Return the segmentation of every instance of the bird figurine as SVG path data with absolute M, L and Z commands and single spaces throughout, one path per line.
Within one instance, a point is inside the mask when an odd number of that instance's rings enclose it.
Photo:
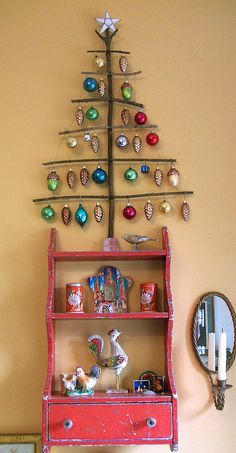
M 89 373 L 85 373 L 83 367 L 80 366 L 76 368 L 77 387 L 81 392 L 82 393 L 91 393 L 91 389 L 92 390 L 101 374 L 101 369 L 99 366 L 95 365 L 93 366 L 92 366 Z
M 137 250 L 137 245 L 143 243 L 143 242 L 152 241 L 158 241 L 158 239 L 157 238 L 153 238 L 148 236 L 144 236 L 135 234 L 129 234 L 127 233 L 123 235 L 122 238 L 129 243 L 133 244 L 133 249 L 136 250 Z
M 77 379 L 76 374 L 73 374 L 71 378 L 61 377 L 61 381 L 64 388 L 65 390 L 66 388 L 66 394 L 67 394 L 69 390 L 69 392 L 73 392 L 75 390 L 77 382 Z
M 98 335 L 89 336 L 88 340 L 91 344 L 90 349 L 96 359 L 96 361 L 100 366 L 109 368 L 114 370 L 116 378 L 116 392 L 121 391 L 119 392 L 123 392 L 126 390 L 120 389 L 119 383 L 120 385 L 120 375 L 122 371 L 127 365 L 128 361 L 128 357 L 120 345 L 118 341 L 118 337 L 120 336 L 121 332 L 117 331 L 119 330 L 115 328 L 108 332 L 108 336 L 110 341 L 110 348 L 111 352 L 110 357 L 106 358 L 102 358 L 102 354 L 104 346 L 104 341 L 102 337 Z

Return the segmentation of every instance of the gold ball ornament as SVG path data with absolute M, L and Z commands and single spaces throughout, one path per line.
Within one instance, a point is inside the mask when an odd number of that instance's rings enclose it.
M 68 137 L 66 142 L 68 147 L 71 148 L 75 148 L 77 146 L 78 142 L 76 137 L 70 136 Z
M 93 64 L 94 68 L 98 70 L 102 70 L 105 67 L 106 63 L 104 58 L 96 55 L 95 56 L 93 59 Z
M 167 214 L 171 212 L 172 208 L 171 204 L 168 201 L 164 200 L 159 206 L 160 211 L 165 214 Z

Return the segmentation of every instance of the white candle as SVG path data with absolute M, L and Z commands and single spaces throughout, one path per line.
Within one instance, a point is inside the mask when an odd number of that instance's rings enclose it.
M 210 371 L 215 371 L 215 333 L 211 332 L 208 337 L 208 369 L 212 370 Z
M 219 346 L 218 365 L 218 380 L 226 380 L 226 332 L 223 332 L 223 330 L 220 334 L 219 342 Z

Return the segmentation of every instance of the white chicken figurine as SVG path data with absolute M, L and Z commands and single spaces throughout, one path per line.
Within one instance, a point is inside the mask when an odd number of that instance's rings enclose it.
M 117 331 L 119 330 L 115 328 L 108 332 L 110 342 L 111 350 L 111 354 L 109 358 L 104 358 L 101 356 L 103 351 L 104 345 L 104 341 L 102 337 L 98 335 L 89 336 L 88 341 L 91 343 L 90 348 L 96 359 L 96 361 L 100 366 L 109 368 L 115 371 L 116 379 L 116 390 L 124 391 L 119 387 L 120 375 L 122 371 L 127 365 L 128 361 L 128 357 L 120 345 L 118 341 L 118 337 L 120 336 L 121 332 Z

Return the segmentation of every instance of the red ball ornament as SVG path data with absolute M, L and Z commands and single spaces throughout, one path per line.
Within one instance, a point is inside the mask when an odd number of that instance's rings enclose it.
M 150 132 L 146 137 L 146 141 L 149 145 L 154 146 L 159 142 L 159 137 L 156 133 L 152 132 Z
M 147 116 L 143 111 L 139 111 L 135 114 L 134 119 L 136 123 L 136 124 L 141 125 L 145 124 L 147 121 Z
M 131 219 L 135 217 L 136 215 L 136 209 L 128 203 L 124 209 L 123 212 L 123 216 L 127 219 Z

